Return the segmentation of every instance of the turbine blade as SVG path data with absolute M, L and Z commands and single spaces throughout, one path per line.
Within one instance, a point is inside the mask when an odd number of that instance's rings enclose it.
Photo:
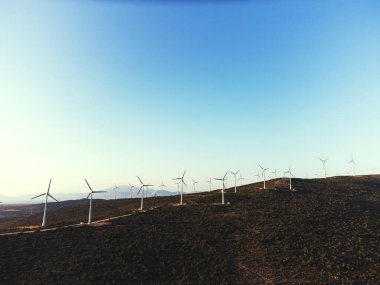
M 52 196 L 53 195 L 48 194 L 49 197 L 53 199 L 57 202 L 60 202 Z
M 90 199 L 89 198 L 92 192 L 90 192 L 87 197 L 86 199 Z
M 106 193 L 108 191 L 93 191 L 93 193 Z
M 139 176 L 137 176 L 141 184 L 144 185 L 144 183 L 142 181 Z
M 85 181 L 91 191 L 93 191 L 87 180 L 85 178 Z
M 50 178 L 49 184 L 47 192 L 49 194 L 51 182 L 52 179 Z
M 32 200 L 36 198 L 40 197 L 44 195 L 46 195 L 46 193 L 42 193 L 44 194 L 41 194 L 30 199 Z
M 184 178 L 186 171 L 187 170 L 185 170 L 182 176 L 182 180 Z
M 139 195 L 139 194 L 141 190 L 144 186 L 141 186 L 137 194 L 135 195 Z

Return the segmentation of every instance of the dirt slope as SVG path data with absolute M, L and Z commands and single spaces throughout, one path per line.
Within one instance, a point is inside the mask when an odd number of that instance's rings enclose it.
M 240 186 L 236 195 L 229 189 L 225 199 L 231 204 L 223 206 L 216 204 L 220 199 L 220 192 L 213 192 L 187 196 L 188 205 L 180 207 L 170 205 L 176 197 L 147 199 L 148 207 L 160 206 L 144 213 L 135 212 L 132 216 L 114 220 L 105 225 L 99 226 L 60 229 L 55 231 L 7 236 L 0 236 L 0 279 L 2 284 L 106 284 L 244 284 L 357 283 L 380 284 L 380 176 L 364 176 L 360 177 L 337 177 L 324 180 L 314 179 L 308 180 L 294 179 L 295 193 L 287 190 L 287 181 L 280 179 L 268 183 L 268 187 L 277 189 L 260 190 L 258 184 Z M 138 201 L 120 201 L 100 201 L 95 207 L 98 217 L 111 213 L 117 214 L 131 212 L 138 206 Z M 87 207 L 81 207 L 59 210 L 51 214 L 50 222 L 62 224 L 85 219 Z M 18 221 L 19 224 L 30 223 L 34 219 Z

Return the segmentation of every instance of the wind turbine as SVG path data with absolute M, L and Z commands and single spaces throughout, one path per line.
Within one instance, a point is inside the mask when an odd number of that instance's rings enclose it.
M 184 178 L 186 171 L 187 170 L 185 170 L 182 176 L 182 177 L 177 178 L 173 178 L 173 180 L 180 180 L 181 186 L 181 190 L 180 205 L 183 205 L 183 186 L 184 184 L 187 188 L 186 182 L 185 184 Z
M 85 178 L 85 181 L 90 190 L 90 192 L 87 197 L 88 200 L 90 197 L 89 217 L 88 215 L 88 224 L 91 224 L 92 218 L 92 202 L 93 194 L 96 193 L 104 193 L 107 191 L 96 191 L 92 190 L 92 189 L 87 180 Z
M 320 161 L 322 162 L 325 176 L 326 179 L 327 177 L 326 166 L 326 162 L 328 159 L 329 158 L 323 159 L 319 158 Z
M 228 171 L 230 172 L 230 173 L 234 175 L 235 183 L 235 187 L 234 188 L 236 194 L 236 176 L 238 172 L 239 174 L 240 170 L 239 170 L 235 172 Z
M 277 169 L 276 169 L 270 173 L 274 174 L 275 178 L 277 178 Z
M 162 182 L 162 184 L 158 187 L 161 187 L 161 191 L 162 190 L 164 189 L 162 188 L 167 186 L 163 183 L 163 179 Z
M 348 164 L 352 163 L 353 171 L 353 176 L 357 175 L 356 174 L 356 172 L 355 168 L 356 164 L 354 160 L 353 155 L 352 158 L 348 163 Z
M 263 168 L 260 164 L 259 166 L 262 170 L 262 174 L 264 179 L 263 183 L 264 181 L 264 185 L 263 189 L 266 189 L 266 179 L 265 172 L 270 168 Z
M 116 183 L 113 189 L 115 194 L 114 200 L 118 199 L 117 198 L 117 189 L 119 189 L 118 185 L 117 187 L 116 185 Z
M 195 192 L 195 184 L 200 183 L 198 181 L 194 181 L 192 178 L 193 184 L 193 192 Z
M 42 227 L 45 227 L 47 222 L 47 216 L 46 218 L 47 212 L 47 205 L 48 197 L 52 198 L 53 199 L 57 202 L 60 202 L 54 198 L 54 197 L 49 194 L 51 184 L 51 180 L 53 179 L 50 179 L 48 188 L 47 192 L 39 195 L 32 198 L 30 199 L 32 200 L 34 199 L 45 195 L 45 199 L 44 210 L 43 216 Z
M 209 191 L 211 191 L 212 184 L 211 177 L 210 178 L 210 179 L 205 182 L 209 183 Z
M 140 210 L 143 210 L 143 206 L 144 192 L 144 188 L 147 187 L 152 186 L 154 185 L 144 184 L 142 181 L 139 176 L 137 176 L 142 186 L 140 188 L 137 194 L 138 195 L 142 189 L 141 202 Z
M 228 185 L 228 178 L 230 177 L 226 177 L 225 182 L 225 189 L 227 189 Z
M 182 182 L 175 182 L 175 183 L 177 186 L 177 195 L 179 195 L 179 184 Z
M 221 193 L 222 191 L 222 203 L 224 206 L 224 197 L 225 183 L 226 177 L 230 171 L 227 171 L 224 176 L 223 178 L 214 178 L 214 180 L 217 180 L 222 181 L 223 187 Z
M 240 172 L 240 178 L 239 179 L 241 183 L 241 187 L 242 185 L 242 180 L 246 179 L 243 177 L 242 176 Z
M 133 190 L 132 192 L 133 188 L 137 187 L 136 186 L 129 184 L 130 188 L 130 195 L 132 200 L 132 196 Z
M 259 181 L 261 177 L 260 172 L 259 170 L 258 174 L 257 174 L 254 176 L 258 178 L 258 182 Z
M 285 172 L 284 173 L 285 177 L 287 172 L 288 174 L 289 172 L 290 187 L 289 185 L 291 191 L 292 190 L 294 191 L 294 189 L 292 189 L 292 179 L 293 174 L 292 174 L 291 170 L 291 166 L 289 166 L 289 170 Z

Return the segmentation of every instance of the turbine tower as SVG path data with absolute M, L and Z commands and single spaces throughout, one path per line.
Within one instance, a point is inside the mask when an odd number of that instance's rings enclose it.
M 289 187 L 291 191 L 292 190 L 294 191 L 294 189 L 292 189 L 292 178 L 293 175 L 291 171 L 291 166 L 289 166 L 289 170 L 285 172 L 284 171 L 284 175 L 285 177 L 288 172 L 289 174 L 289 179 L 290 183 Z
M 107 191 L 94 191 L 91 187 L 86 179 L 85 180 L 85 181 L 90 190 L 90 192 L 87 197 L 88 200 L 90 197 L 90 205 L 89 209 L 88 224 L 90 225 L 92 221 L 92 204 L 93 194 L 96 193 L 104 193 Z
M 143 210 L 143 206 L 144 192 L 144 188 L 147 187 L 152 186 L 154 185 L 144 184 L 142 181 L 139 176 L 137 176 L 141 184 L 141 186 L 137 194 L 138 195 L 142 189 L 141 202 L 140 210 Z
M 224 197 L 225 183 L 226 177 L 230 171 L 227 171 L 224 176 L 223 178 L 214 178 L 214 180 L 217 180 L 222 181 L 223 186 L 222 189 L 221 194 L 222 192 L 222 205 L 224 205 Z
M 211 176 L 210 179 L 205 182 L 208 183 L 209 183 L 209 191 L 211 191 L 212 183 Z
M 353 176 L 357 175 L 356 174 L 356 171 L 355 166 L 356 168 L 356 162 L 354 160 L 353 155 L 352 158 L 348 163 L 350 164 L 351 162 L 353 169 Z
M 264 181 L 263 179 L 264 184 L 262 185 L 264 185 L 263 189 L 266 189 L 266 177 L 265 175 L 266 171 L 270 168 L 264 168 L 260 165 L 258 166 L 261 168 L 263 177 Z
M 177 178 L 173 178 L 173 180 L 180 180 L 181 186 L 181 190 L 180 205 L 183 205 L 183 186 L 184 184 L 187 188 L 186 182 L 185 184 L 184 178 L 186 171 L 187 170 L 185 170 L 182 176 L 182 177 Z
M 326 179 L 327 177 L 326 166 L 326 162 L 328 159 L 329 158 L 323 159 L 319 158 L 319 159 L 322 163 L 323 164 L 323 168 L 325 176 Z
M 48 197 L 52 198 L 53 199 L 57 202 L 60 202 L 54 198 L 54 197 L 49 194 L 51 184 L 51 180 L 53 179 L 50 179 L 48 188 L 47 192 L 39 195 L 32 198 L 30 199 L 32 200 L 34 199 L 45 195 L 45 199 L 44 210 L 43 216 L 42 227 L 45 227 L 47 222 L 47 207 Z
M 192 178 L 193 184 L 193 192 L 195 192 L 195 184 L 200 183 L 198 181 L 194 181 Z
M 235 172 L 228 171 L 230 172 L 230 173 L 234 175 L 235 187 L 234 185 L 235 194 L 237 192 L 236 185 L 236 175 L 241 171 L 239 170 Z

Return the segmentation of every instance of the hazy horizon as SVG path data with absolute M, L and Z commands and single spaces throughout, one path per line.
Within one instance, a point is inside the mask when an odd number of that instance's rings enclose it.
M 83 178 L 88 179 L 94 189 L 102 189 L 118 185 L 138 184 L 137 174 L 146 183 L 160 185 L 163 179 L 170 191 L 178 190 L 172 178 L 178 177 L 187 169 L 185 178 L 190 191 L 192 187 L 191 178 L 200 182 L 196 188 L 208 190 L 208 177 L 222 177 L 227 170 L 241 170 L 245 183 L 255 182 L 259 163 L 280 175 L 291 165 L 295 176 L 312 178 L 324 176 L 320 158 L 328 158 L 327 174 L 331 176 L 352 174 L 352 167 L 347 163 L 354 155 L 359 175 L 380 173 L 378 145 L 380 134 L 377 130 L 380 119 L 380 2 L 376 1 L 209 1 L 205 3 L 180 1 L 58 1 L 0 1 L 0 128 L 2 136 L 0 142 L 0 195 L 19 195 L 44 192 L 52 177 L 52 192 L 88 191 Z M 213 187 L 221 187 L 216 180 Z

